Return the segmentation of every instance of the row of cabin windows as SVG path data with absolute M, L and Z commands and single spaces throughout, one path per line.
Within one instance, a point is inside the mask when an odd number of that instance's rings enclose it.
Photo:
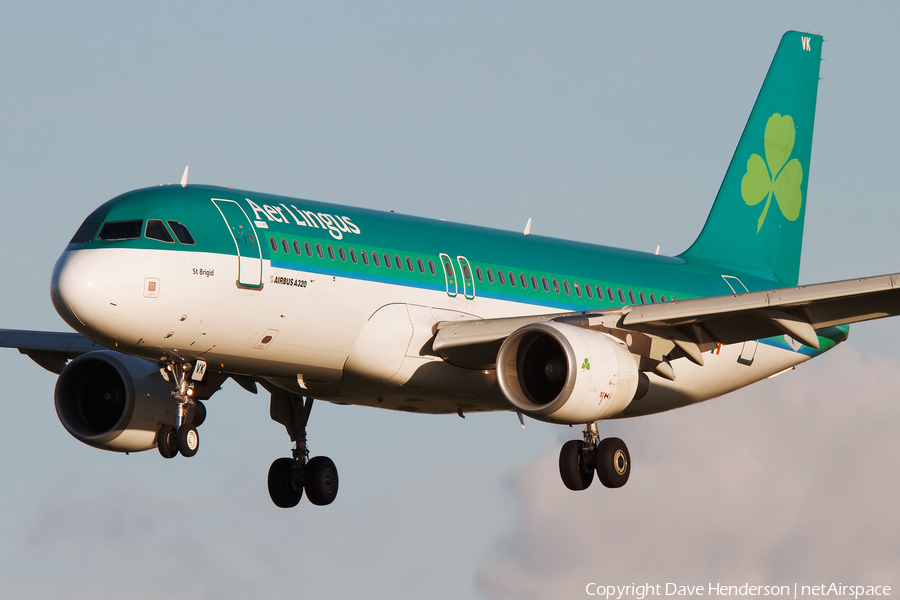
M 589 283 L 580 284 L 579 282 L 573 282 L 571 286 L 565 278 L 562 282 L 562 288 L 566 295 L 571 295 L 573 290 L 576 296 L 580 298 L 584 292 L 588 299 L 593 299 L 595 289 L 597 300 L 604 300 L 604 291 L 602 286 L 598 284 L 594 287 Z M 548 279 L 542 276 L 540 280 L 540 286 L 544 292 L 549 292 L 552 283 L 553 291 L 557 294 L 561 293 L 560 283 L 556 278 Z M 647 303 L 647 297 L 643 292 L 639 292 L 637 298 L 633 291 L 629 289 L 628 294 L 632 304 L 637 304 L 639 299 L 641 304 Z M 507 280 L 502 270 L 496 269 L 496 280 L 501 285 L 505 285 Z M 485 269 L 485 273 L 488 283 L 494 284 L 495 280 L 494 270 Z M 512 287 L 517 287 L 515 272 L 508 271 L 508 281 Z M 523 273 L 519 273 L 518 279 L 523 288 L 527 288 L 529 280 Z M 530 277 L 531 287 L 535 290 L 539 289 L 538 279 L 533 273 Z M 484 282 L 484 277 L 480 267 L 475 266 L 475 273 L 479 282 Z M 624 291 L 619 287 L 617 294 L 619 301 L 624 304 L 626 300 Z M 606 297 L 611 301 L 615 301 L 612 288 L 606 286 Z M 656 303 L 658 298 L 652 293 L 648 295 L 650 303 Z M 658 301 L 666 302 L 667 298 L 661 294 Z M 674 296 L 668 300 L 675 301 Z
M 614 302 L 616 297 L 611 287 L 606 287 L 606 296 L 600 284 L 593 287 L 588 283 L 573 282 L 572 286 L 564 279 L 561 286 L 566 295 L 571 295 L 573 289 L 576 296 L 580 298 L 584 292 L 588 299 L 593 299 L 595 289 L 597 299 L 602 301 L 605 297 Z M 369 254 L 365 251 L 360 251 L 358 256 L 355 249 L 350 248 L 348 253 L 339 245 L 337 253 L 343 262 L 347 262 L 348 254 L 352 263 L 357 264 L 359 259 L 365 267 L 369 265 Z M 403 259 L 397 253 L 393 257 L 393 263 L 399 271 L 404 269 L 404 263 L 409 271 L 415 272 L 413 259 L 408 256 Z M 281 250 L 290 255 L 292 247 L 295 254 L 302 256 L 300 241 L 294 240 L 291 244 L 283 237 L 280 242 Z M 329 243 L 323 252 L 321 244 L 315 243 L 315 252 L 319 259 L 323 259 L 326 252 L 331 260 L 336 260 L 335 251 Z M 475 275 L 479 282 L 483 282 L 485 273 L 488 282 L 493 284 L 495 280 L 494 271 L 486 268 L 483 275 L 481 268 L 476 266 Z M 636 297 L 634 291 L 628 289 L 628 296 L 632 304 L 647 304 L 647 296 L 641 291 Z M 496 269 L 496 281 L 501 285 L 506 285 L 507 277 L 502 270 Z M 519 272 L 518 279 L 524 289 L 529 287 L 529 280 L 524 273 Z M 376 267 L 381 267 L 381 260 L 377 252 L 371 251 L 372 264 Z M 388 269 L 392 268 L 392 261 L 389 253 L 382 253 L 383 263 Z M 508 282 L 513 287 L 517 287 L 517 277 L 513 271 L 508 271 Z M 313 257 L 313 248 L 309 241 L 303 243 L 306 257 Z M 546 277 L 541 277 L 540 284 L 545 292 L 549 292 L 551 284 Z M 275 237 L 270 237 L 270 246 L 273 252 L 279 252 L 279 244 Z M 560 282 L 555 278 L 551 278 L 554 293 L 561 294 Z M 622 305 L 627 302 L 624 290 L 617 288 L 617 296 Z M 535 290 L 539 289 L 538 279 L 533 273 L 530 277 L 531 287 Z M 425 273 L 425 263 L 418 257 L 416 264 L 420 273 Z M 436 275 L 435 263 L 429 259 L 427 263 L 431 275 Z M 454 277 L 450 264 L 445 264 L 446 276 L 451 279 Z M 471 274 L 464 262 L 464 279 L 471 279 Z M 658 298 L 652 293 L 648 295 L 650 303 L 656 303 Z M 658 301 L 666 302 L 667 298 L 661 294 Z M 671 296 L 670 301 L 676 300 Z
M 173 234 L 181 244 L 194 245 L 195 241 L 186 227 L 178 221 L 170 220 L 166 221 L 172 233 L 161 220 L 151 218 L 143 228 L 143 220 L 132 220 L 107 222 L 101 227 L 101 222 L 84 222 L 73 237 L 70 243 L 89 243 L 96 238 L 105 241 L 120 241 L 141 238 L 142 230 L 145 238 L 169 243 L 174 243 Z
M 336 260 L 337 255 L 343 263 L 349 259 L 354 265 L 360 262 L 367 267 L 370 263 L 370 254 L 362 249 L 359 253 L 352 247 L 347 252 L 342 246 L 338 246 L 336 254 L 334 248 L 329 244 L 323 249 L 320 243 L 315 243 L 315 252 L 319 259 L 323 259 L 326 252 L 331 260 Z M 388 253 L 383 253 L 380 257 L 377 252 L 371 251 L 371 262 L 376 267 L 380 267 L 382 263 L 389 269 L 395 266 L 399 270 L 403 270 L 404 264 L 410 272 L 415 272 L 417 266 L 419 273 L 425 273 L 425 263 L 421 258 L 417 258 L 415 264 L 411 257 L 407 256 L 403 260 L 399 255 L 395 254 L 392 259 Z M 302 250 L 299 240 L 294 240 L 290 245 L 286 239 L 282 238 L 280 246 L 283 252 L 290 255 L 292 247 L 295 254 L 301 257 L 304 253 L 307 257 L 313 257 L 313 247 L 308 241 L 304 242 Z M 273 252 L 279 252 L 279 243 L 274 237 L 270 237 L 270 246 Z M 433 261 L 429 259 L 427 263 L 431 275 L 437 275 L 437 270 Z

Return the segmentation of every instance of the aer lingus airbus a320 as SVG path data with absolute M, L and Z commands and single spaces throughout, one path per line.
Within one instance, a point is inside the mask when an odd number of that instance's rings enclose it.
M 671 257 L 213 186 L 171 185 L 131 191 L 106 202 L 86 218 L 57 262 L 50 283 L 54 308 L 78 334 L 0 330 L 0 345 L 18 349 L 58 376 L 54 403 L 61 423 L 76 439 L 97 448 L 128 453 L 156 448 L 166 458 L 195 455 L 207 400 L 229 376 L 252 393 L 260 385 L 271 394 L 271 418 L 284 425 L 295 446 L 291 457 L 276 459 L 268 473 L 269 494 L 279 507 L 296 506 L 304 492 L 313 504 L 331 504 L 338 491 L 338 473 L 330 458 L 309 456 L 306 428 L 313 400 L 431 414 L 506 410 L 551 423 L 584 425 L 583 438 L 563 444 L 559 464 L 564 485 L 583 491 L 596 475 L 607 488 L 625 485 L 632 468 L 628 451 L 620 438 L 599 439 L 598 421 L 647 415 L 705 401 L 795 367 L 846 340 L 849 323 L 898 314 L 900 307 L 900 274 L 797 287 L 822 38 L 792 31 L 783 36 L 707 220 L 697 240 L 682 254 Z

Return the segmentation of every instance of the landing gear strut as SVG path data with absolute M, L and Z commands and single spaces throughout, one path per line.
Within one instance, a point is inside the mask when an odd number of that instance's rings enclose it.
M 178 401 L 175 425 L 163 424 L 160 428 L 157 435 L 157 446 L 160 453 L 164 458 L 172 458 L 178 453 L 190 458 L 196 454 L 199 448 L 199 436 L 196 426 L 200 424 L 205 416 L 205 410 L 200 402 L 194 400 L 194 380 L 198 381 L 202 378 L 205 371 L 205 363 L 199 360 L 196 364 L 188 363 L 176 363 L 172 362 L 161 365 L 160 371 L 166 380 L 175 382 L 176 388 L 171 395 Z M 189 410 L 194 407 L 194 417 L 193 422 L 188 422 L 187 417 Z
M 304 492 L 311 503 L 317 505 L 327 505 L 333 502 L 337 495 L 339 482 L 337 470 L 332 460 L 323 456 L 310 458 L 307 443 L 306 427 L 314 400 L 279 389 L 272 389 L 271 394 L 270 414 L 272 419 L 284 425 L 292 441 L 297 442 L 290 458 L 278 458 L 272 464 L 268 473 L 268 490 L 273 503 L 280 508 L 290 508 L 296 506 L 302 498 Z
M 600 441 L 596 422 L 586 424 L 583 434 L 583 441 L 571 440 L 565 443 L 561 450 L 559 460 L 560 475 L 567 488 L 574 491 L 581 491 L 590 486 L 595 470 L 602 485 L 611 488 L 617 488 L 623 486 L 629 478 L 631 465 L 629 452 L 624 442 L 618 438 L 607 438 Z

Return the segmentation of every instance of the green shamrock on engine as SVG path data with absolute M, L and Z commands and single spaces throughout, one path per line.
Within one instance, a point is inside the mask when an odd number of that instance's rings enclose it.
M 764 136 L 765 160 L 757 154 L 752 154 L 747 163 L 747 171 L 741 182 L 741 192 L 743 199 L 747 205 L 753 206 L 765 199 L 765 205 L 758 221 L 757 233 L 765 221 L 773 193 L 782 214 L 791 222 L 798 218 L 802 204 L 801 186 L 803 179 L 803 169 L 798 159 L 795 158 L 787 162 L 793 149 L 795 138 L 795 126 L 791 116 L 775 113 L 768 119 Z
M 589 359 L 585 358 L 581 366 L 582 371 L 586 370 L 590 370 L 590 366 Z

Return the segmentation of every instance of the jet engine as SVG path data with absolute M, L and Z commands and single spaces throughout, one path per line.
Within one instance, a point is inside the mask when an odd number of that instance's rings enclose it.
M 620 341 L 608 335 L 568 324 L 550 322 L 530 324 L 517 330 L 506 339 L 500 348 L 497 359 L 497 376 L 502 392 L 510 403 L 521 412 L 539 420 L 565 424 L 587 423 L 612 417 L 626 408 L 634 400 L 644 396 L 650 386 L 646 375 L 639 372 L 634 357 Z
M 172 384 L 166 382 L 160 374 L 157 363 L 108 350 L 86 353 L 66 365 L 58 379 L 55 390 L 55 404 L 58 417 L 67 431 L 80 441 L 91 446 L 111 451 L 134 452 L 155 448 L 157 431 L 162 423 L 175 423 L 177 404 L 171 394 Z

